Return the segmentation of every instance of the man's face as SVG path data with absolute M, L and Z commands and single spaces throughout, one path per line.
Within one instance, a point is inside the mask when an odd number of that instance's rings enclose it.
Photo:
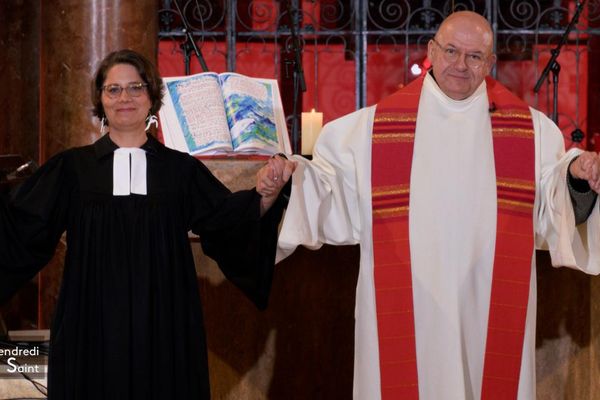
M 475 92 L 477 88 L 489 73 L 495 61 L 495 57 L 492 53 L 492 34 L 478 21 L 472 21 L 468 18 L 456 18 L 441 27 L 435 38 L 430 41 L 428 47 L 428 56 L 431 61 L 435 78 L 442 91 L 451 98 L 457 100 L 465 99 Z

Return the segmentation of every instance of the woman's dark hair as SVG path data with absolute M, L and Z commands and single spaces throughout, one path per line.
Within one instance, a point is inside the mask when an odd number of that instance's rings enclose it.
M 104 58 L 97 70 L 92 81 L 92 88 L 91 95 L 93 107 L 93 114 L 99 118 L 105 117 L 105 113 L 101 101 L 102 90 L 108 71 L 114 66 L 118 64 L 129 64 L 136 68 L 144 83 L 148 84 L 147 91 L 152 105 L 150 111 L 151 115 L 156 115 L 161 107 L 163 95 L 162 91 L 163 87 L 163 82 L 156 67 L 147 58 L 132 50 L 124 49 L 110 53 Z

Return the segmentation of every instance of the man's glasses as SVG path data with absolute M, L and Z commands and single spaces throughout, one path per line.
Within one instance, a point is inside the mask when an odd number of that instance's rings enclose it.
M 137 83 L 130 83 L 125 87 L 115 84 L 106 85 L 101 88 L 104 92 L 109 98 L 114 99 L 120 97 L 124 89 L 125 89 L 128 95 L 132 97 L 138 97 L 142 95 L 145 91 L 148 84 L 139 82 Z
M 430 39 L 439 47 L 442 52 L 444 58 L 446 62 L 453 64 L 460 58 L 461 58 L 463 53 L 454 47 L 450 46 L 444 47 L 437 42 L 434 38 Z M 483 66 L 487 59 L 483 54 L 479 53 L 465 53 L 465 64 L 469 67 L 473 69 L 477 69 Z

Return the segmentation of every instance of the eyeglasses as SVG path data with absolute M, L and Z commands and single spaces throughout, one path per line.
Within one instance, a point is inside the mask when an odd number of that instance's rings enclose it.
M 115 84 L 106 85 L 101 88 L 104 92 L 109 98 L 114 99 L 120 97 L 124 89 L 125 89 L 128 95 L 132 97 L 138 97 L 142 95 L 145 91 L 148 84 L 139 82 L 135 83 L 130 83 L 125 87 Z
M 437 42 L 434 38 L 430 39 L 439 47 L 442 52 L 444 59 L 449 63 L 453 64 L 461 57 L 463 53 L 454 47 L 450 46 L 444 47 Z M 465 53 L 465 64 L 469 67 L 473 69 L 477 69 L 482 67 L 487 60 L 487 57 L 480 53 Z

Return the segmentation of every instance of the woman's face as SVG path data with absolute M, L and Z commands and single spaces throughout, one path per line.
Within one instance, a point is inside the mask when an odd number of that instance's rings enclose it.
M 101 100 L 106 117 L 109 123 L 109 131 L 117 132 L 123 132 L 132 131 L 137 133 L 145 130 L 145 121 L 151 107 L 151 103 L 148 92 L 143 80 L 135 67 L 129 64 L 116 64 L 108 70 L 103 86 Z

